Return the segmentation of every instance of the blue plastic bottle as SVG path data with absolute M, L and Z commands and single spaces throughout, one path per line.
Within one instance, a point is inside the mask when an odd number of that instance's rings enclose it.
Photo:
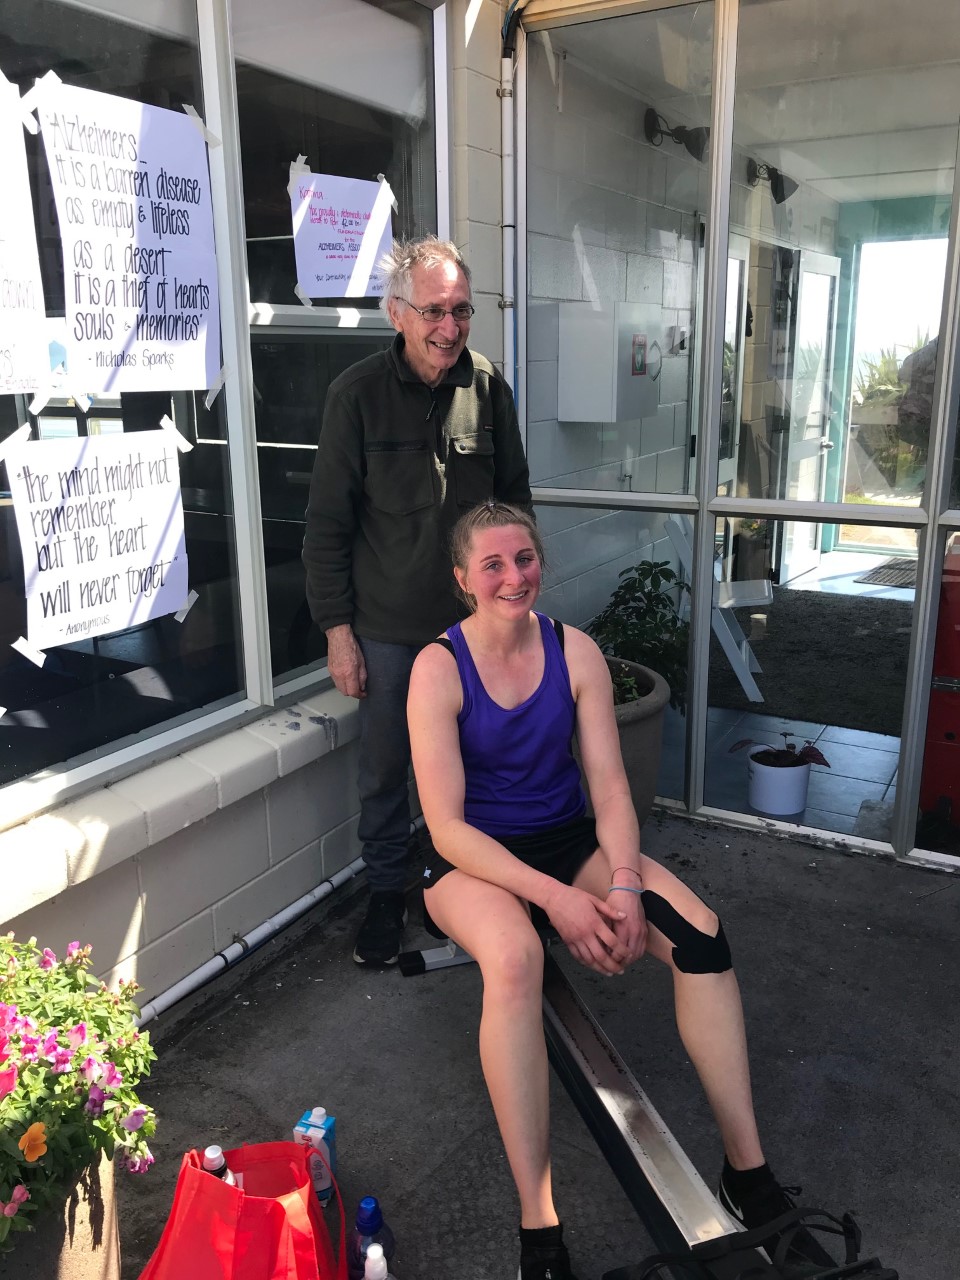
M 364 1280 L 366 1252 L 369 1245 L 374 1242 L 382 1245 L 385 1258 L 389 1264 L 393 1258 L 396 1246 L 393 1232 L 384 1220 L 377 1197 L 367 1196 L 360 1201 L 357 1212 L 356 1224 L 349 1234 L 347 1244 L 347 1256 L 349 1280 Z

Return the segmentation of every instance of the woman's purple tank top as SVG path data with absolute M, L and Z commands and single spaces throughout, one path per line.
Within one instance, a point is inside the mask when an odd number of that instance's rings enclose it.
M 462 683 L 463 705 L 458 718 L 461 752 L 465 775 L 464 820 L 492 837 L 523 834 L 553 828 L 583 815 L 586 805 L 578 767 L 570 747 L 575 725 L 575 709 L 566 662 L 552 621 L 537 613 L 544 650 L 544 672 L 540 685 L 528 699 L 508 711 L 492 701 L 482 684 L 459 623 L 448 631 Z

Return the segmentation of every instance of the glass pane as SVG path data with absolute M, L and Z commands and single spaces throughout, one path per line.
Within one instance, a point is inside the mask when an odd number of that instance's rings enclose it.
M 797 522 L 717 521 L 717 549 L 708 692 L 709 715 L 705 784 L 706 805 L 740 812 L 774 814 L 811 826 L 883 840 L 888 838 L 893 812 L 906 671 L 915 593 L 916 554 L 891 559 L 868 547 L 867 528 L 850 528 L 851 537 L 863 550 L 839 548 L 821 556 L 818 566 L 783 587 L 770 582 L 769 556 L 801 527 Z M 808 795 L 798 809 L 770 809 L 769 793 L 748 791 L 748 757 L 762 745 L 803 748 L 809 740 L 830 764 L 811 764 Z M 801 777 L 792 768 L 780 769 L 780 783 Z M 837 530 L 824 525 L 819 541 L 836 540 Z M 733 576 L 729 566 L 739 560 L 744 576 Z M 892 538 L 902 531 L 882 530 Z M 756 746 L 736 746 L 746 740 Z
M 0 464 L 0 708 L 0 784 L 68 760 L 78 762 L 153 728 L 192 718 L 200 709 L 237 697 L 242 686 L 241 650 L 236 591 L 236 564 L 227 454 L 219 421 L 223 396 L 208 415 L 189 393 L 166 391 L 98 398 L 86 416 L 68 399 L 51 399 L 39 418 L 30 418 L 27 396 L 0 396 L 0 439 L 27 422 L 36 441 L 154 430 L 165 413 L 196 446 L 179 461 L 190 586 L 199 596 L 181 625 L 170 615 L 121 631 L 49 649 L 43 667 L 34 666 L 10 645 L 26 632 L 25 574 L 6 469 Z M 162 21 L 145 30 L 133 24 L 140 5 L 122 7 L 126 22 L 91 12 L 91 5 L 64 5 L 45 0 L 6 0 L 0 10 L 0 70 L 24 92 L 49 68 L 66 83 L 173 109 L 189 102 L 202 112 L 195 7 L 187 2 L 165 5 Z M 59 227 L 41 139 L 25 134 L 48 319 L 64 316 L 64 292 Z
M 766 0 L 742 0 L 739 26 L 731 215 L 731 235 L 750 239 L 743 412 L 736 426 L 737 488 L 742 496 L 915 505 L 920 501 L 930 440 L 931 398 L 936 361 L 960 106 L 960 34 L 951 0 L 921 0 L 911 12 L 911 34 L 891 51 L 889 35 L 903 19 L 892 4 L 858 0 L 826 10 L 809 0 L 773 5 Z M 816 548 L 802 545 L 790 572 L 805 571 Z
M 305 573 L 301 559 L 308 492 L 318 441 L 322 409 L 330 382 L 349 366 L 389 344 L 391 334 L 279 336 L 254 329 L 252 346 L 258 457 L 273 671 L 276 677 L 325 658 L 325 638 L 312 623 L 305 598 Z
M 527 406 L 530 479 L 538 484 L 620 491 L 687 492 L 691 484 L 695 406 L 694 334 L 700 289 L 702 228 L 707 204 L 707 151 L 710 113 L 713 4 L 565 26 L 529 42 L 527 215 L 528 219 Z
M 313 172 L 371 181 L 384 173 L 391 186 L 400 210 L 393 217 L 393 234 L 406 237 L 436 230 L 436 203 L 432 15 L 426 7 L 411 0 L 341 0 L 334 6 L 286 0 L 264 5 L 258 0 L 234 0 L 231 11 L 236 67 L 250 291 L 253 301 L 298 305 L 288 182 L 290 164 L 303 154 Z M 351 299 L 351 306 L 376 307 L 376 299 Z
M 635 661 L 658 672 L 671 686 L 671 704 L 665 709 L 662 750 L 656 787 L 656 794 L 682 800 L 686 768 L 684 750 L 689 628 L 685 575 L 670 526 L 676 518 L 657 512 L 612 512 L 608 510 L 538 506 L 535 515 L 546 546 L 547 570 L 539 607 L 550 616 L 588 631 L 604 611 L 612 608 L 596 638 L 605 652 Z M 611 599 L 623 582 L 618 599 Z
M 916 838 L 917 845 L 926 849 L 960 856 L 960 532 L 947 535 L 937 624 Z

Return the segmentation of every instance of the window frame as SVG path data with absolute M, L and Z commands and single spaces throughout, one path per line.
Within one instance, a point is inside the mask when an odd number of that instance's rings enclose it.
M 0 788 L 0 830 L 7 829 L 90 791 L 112 783 L 255 720 L 276 705 L 287 705 L 305 694 L 330 689 L 332 681 L 325 663 L 289 678 L 272 678 L 252 374 L 252 331 L 277 326 L 276 332 L 329 334 L 358 328 L 390 332 L 389 324 L 379 311 L 359 312 L 347 307 L 282 307 L 251 303 L 246 255 L 237 96 L 229 0 L 196 0 L 198 51 L 206 128 L 211 136 L 208 147 L 221 314 L 222 364 L 226 374 L 222 387 L 235 531 L 243 685 L 229 706 L 213 706 L 149 734 L 106 747 L 96 758 L 77 763 L 67 760 Z M 446 0 L 414 0 L 432 13 L 438 235 L 450 235 L 450 134 L 447 95 L 448 24 Z

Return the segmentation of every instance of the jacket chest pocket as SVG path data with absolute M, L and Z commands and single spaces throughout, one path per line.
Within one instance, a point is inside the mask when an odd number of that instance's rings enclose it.
M 434 501 L 434 468 L 433 455 L 424 441 L 386 441 L 367 443 L 365 451 L 366 472 L 365 493 L 372 506 L 388 514 L 405 515 L 431 505 Z
M 495 475 L 493 439 L 491 433 L 482 430 L 474 434 L 451 438 L 449 442 L 448 465 L 448 486 L 450 479 L 449 472 L 452 464 L 456 500 L 459 507 L 472 507 L 493 497 Z

